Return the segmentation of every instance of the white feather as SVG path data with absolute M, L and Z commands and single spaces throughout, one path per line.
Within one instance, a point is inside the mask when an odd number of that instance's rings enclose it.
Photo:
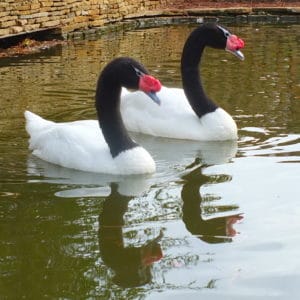
M 25 111 L 26 125 L 26 130 L 30 136 L 29 145 L 30 149 L 33 150 L 33 154 L 43 160 L 65 167 L 90 172 L 116 174 L 131 174 L 150 173 L 155 172 L 155 164 L 149 153 L 143 147 L 138 147 L 122 152 L 114 158 L 111 155 L 107 144 L 99 127 L 98 121 L 94 120 L 87 120 L 63 123 L 57 123 L 46 120 L 33 113 Z
M 237 140 L 237 128 L 236 124 L 230 115 L 226 111 L 221 108 L 217 108 L 215 112 L 208 113 L 200 118 L 194 112 L 186 98 L 183 90 L 178 88 L 172 88 L 162 87 L 161 91 L 157 94 L 161 101 L 161 105 L 158 106 L 148 99 L 145 99 L 146 95 L 141 92 L 137 92 L 129 93 L 123 89 L 121 99 L 121 112 L 127 129 L 134 132 L 139 132 L 151 135 L 171 138 L 197 140 L 205 141 L 210 140 L 214 141 L 223 140 Z

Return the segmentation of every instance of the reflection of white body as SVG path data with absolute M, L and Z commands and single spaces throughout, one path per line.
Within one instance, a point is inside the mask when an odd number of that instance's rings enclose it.
M 38 181 L 62 184 L 70 184 L 85 185 L 84 187 L 68 190 L 60 191 L 56 193 L 57 196 L 66 197 L 79 197 L 98 196 L 103 197 L 107 196 L 110 192 L 109 186 L 111 182 L 118 182 L 118 192 L 123 195 L 137 196 L 148 190 L 149 187 L 154 184 L 176 180 L 182 175 L 186 166 L 192 163 L 198 156 L 200 163 L 208 165 L 226 163 L 235 156 L 237 149 L 237 145 L 236 141 L 215 142 L 205 142 L 185 141 L 172 139 L 156 138 L 139 134 L 133 134 L 136 140 L 147 148 L 154 157 L 157 163 L 157 173 L 155 176 L 143 175 L 122 176 L 105 174 L 98 174 L 73 170 L 45 162 L 34 157 L 30 156 L 28 160 L 28 176 L 35 176 L 30 181 Z

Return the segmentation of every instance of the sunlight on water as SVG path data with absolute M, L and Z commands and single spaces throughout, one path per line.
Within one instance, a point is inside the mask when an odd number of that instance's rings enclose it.
M 1 92 L 0 145 L 0 220 L 1 226 L 0 269 L 0 297 L 16 299 L 22 298 L 39 299 L 43 298 L 162 299 L 176 298 L 204 299 L 288 299 L 297 296 L 300 274 L 296 262 L 300 248 L 298 233 L 300 229 L 299 180 L 300 145 L 299 108 L 299 48 L 295 37 L 299 37 L 299 25 L 279 26 L 246 25 L 229 28 L 246 41 L 244 62 L 238 61 L 227 53 L 209 49 L 205 51 L 202 67 L 203 81 L 208 94 L 236 119 L 239 130 L 238 142 L 196 142 L 152 137 L 139 134 L 131 134 L 155 159 L 157 171 L 154 175 L 140 176 L 117 176 L 87 173 L 64 168 L 39 160 L 28 152 L 28 140 L 24 127 L 23 111 L 28 109 L 56 122 L 95 118 L 94 91 L 99 71 L 110 60 L 117 56 L 130 55 L 141 61 L 167 86 L 180 87 L 180 55 L 183 44 L 193 27 L 182 25 L 119 33 L 94 40 L 77 41 L 42 54 L 0 61 Z

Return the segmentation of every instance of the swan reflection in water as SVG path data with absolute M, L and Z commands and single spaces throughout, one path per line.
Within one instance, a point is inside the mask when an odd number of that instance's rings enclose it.
M 98 235 L 100 255 L 104 264 L 112 270 L 114 274 L 112 279 L 115 284 L 124 287 L 131 287 L 143 285 L 151 281 L 152 277 L 151 270 L 151 265 L 162 258 L 162 251 L 159 242 L 162 237 L 162 231 L 151 239 L 142 244 L 139 242 L 134 241 L 134 246 L 127 246 L 125 236 L 123 231 L 125 223 L 124 220 L 124 215 L 127 211 L 129 202 L 149 189 L 150 182 L 148 175 L 130 176 L 119 176 L 103 174 L 88 173 L 60 167 L 43 161 L 30 156 L 28 162 L 28 173 L 36 177 L 29 182 L 35 182 L 44 181 L 49 183 L 70 184 L 77 184 L 81 187 L 70 189 L 64 189 L 55 193 L 56 196 L 65 198 L 90 197 L 99 197 L 104 198 L 99 215 L 99 226 Z M 95 187 L 90 187 L 90 185 L 98 185 Z M 41 175 L 45 178 L 39 179 Z
M 193 235 L 197 236 L 202 240 L 208 243 L 218 243 L 231 242 L 233 237 L 237 234 L 236 230 L 232 226 L 243 218 L 242 214 L 234 214 L 227 216 L 218 217 L 207 219 L 203 218 L 204 211 L 203 204 L 204 200 L 201 194 L 200 189 L 202 185 L 212 182 L 225 182 L 231 180 L 231 177 L 227 175 L 220 175 L 208 176 L 203 174 L 203 169 L 207 166 L 200 166 L 190 172 L 182 177 L 184 182 L 181 194 L 183 202 L 182 211 L 182 218 L 188 231 Z M 231 205 L 224 207 L 214 207 L 218 210 L 233 211 L 238 207 Z M 190 167 L 198 163 L 197 160 Z
M 125 246 L 123 232 L 122 230 L 124 223 L 123 217 L 127 210 L 129 202 L 133 197 L 121 195 L 117 190 L 117 184 L 111 184 L 111 193 L 104 202 L 102 210 L 99 216 L 99 244 L 101 257 L 104 263 L 114 271 L 115 275 L 113 278 L 114 283 L 124 287 L 130 287 L 143 285 L 151 281 L 151 265 L 162 258 L 162 251 L 159 242 L 162 237 L 162 232 L 154 238 L 139 246 Z
M 203 198 L 200 193 L 200 187 L 211 182 L 222 182 L 231 180 L 229 175 L 203 175 L 203 170 L 209 166 L 227 163 L 235 156 L 237 149 L 237 142 L 213 142 L 205 143 L 148 137 L 143 135 L 135 134 L 138 141 L 153 153 L 158 164 L 158 173 L 154 176 L 138 176 L 128 177 L 103 174 L 87 173 L 60 167 L 44 162 L 31 156 L 28 160 L 28 168 L 29 182 L 44 182 L 60 184 L 64 185 L 64 189 L 54 194 L 60 197 L 100 197 L 105 199 L 99 217 L 99 228 L 98 235 L 101 258 L 106 265 L 114 271 L 113 281 L 120 286 L 139 286 L 151 281 L 151 267 L 155 261 L 159 261 L 162 257 L 162 252 L 160 244 L 161 232 L 155 235 L 149 240 L 143 244 L 137 243 L 133 246 L 126 246 L 126 238 L 123 232 L 124 227 L 124 215 L 127 211 L 130 201 L 150 189 L 168 189 L 169 182 L 177 182 L 181 191 L 181 196 L 183 201 L 182 212 L 182 218 L 187 229 L 192 234 L 209 243 L 217 243 L 230 242 L 236 233 L 232 225 L 242 219 L 241 214 L 232 214 L 228 216 L 207 219 L 203 219 Z M 66 190 L 66 184 L 76 184 L 78 188 Z M 238 207 L 227 205 L 226 209 L 231 212 Z M 196 157 L 194 164 L 189 163 Z

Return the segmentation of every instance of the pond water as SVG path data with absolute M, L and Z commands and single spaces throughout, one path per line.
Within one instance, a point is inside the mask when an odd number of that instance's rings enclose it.
M 28 149 L 28 138 L 24 128 L 23 111 L 28 109 L 46 118 L 58 121 L 96 118 L 93 100 L 96 80 L 101 68 L 114 57 L 124 55 L 137 58 L 167 86 L 181 87 L 179 64 L 182 46 L 189 33 L 196 25 L 182 25 L 115 33 L 89 40 L 79 40 L 37 55 L 0 60 L 1 93 L 0 133 L 0 299 L 77 299 L 182 299 L 186 297 L 193 299 L 296 299 L 299 293 L 300 211 L 299 193 L 300 171 L 300 118 L 299 103 L 300 25 L 256 25 L 228 26 L 236 34 L 245 39 L 244 63 L 225 52 L 207 49 L 202 64 L 203 81 L 208 94 L 234 117 L 240 130 L 238 142 L 190 142 L 133 134 L 134 138 L 150 152 L 157 164 L 157 172 L 150 176 L 113 176 L 80 172 L 51 165 L 32 156 Z

